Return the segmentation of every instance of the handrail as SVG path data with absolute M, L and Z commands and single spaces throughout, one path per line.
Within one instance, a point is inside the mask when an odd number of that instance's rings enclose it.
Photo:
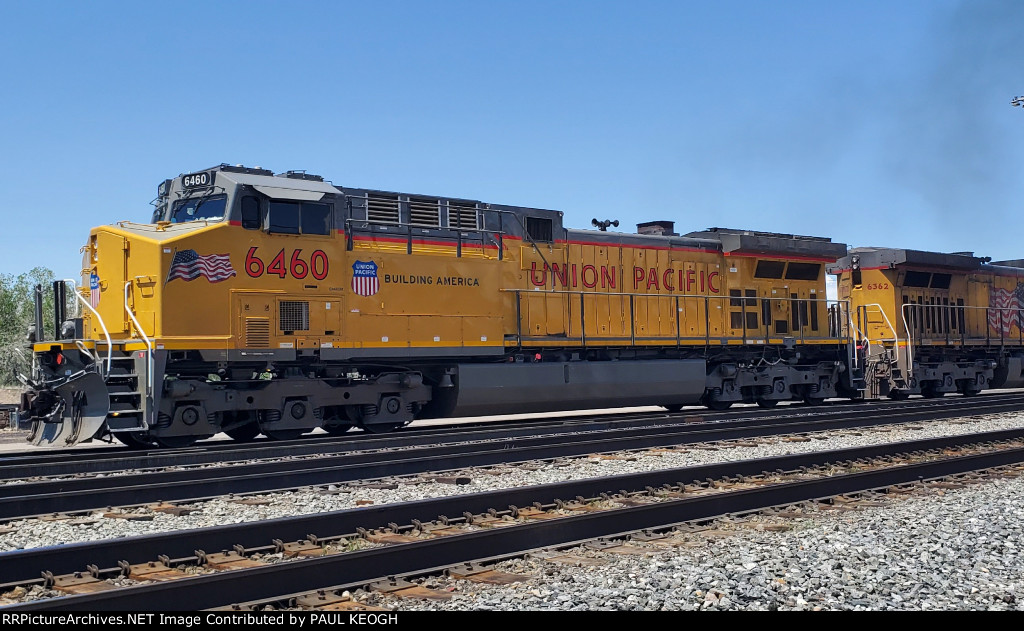
M 847 323 L 851 331 L 855 331 L 859 337 L 863 337 L 867 342 L 868 346 L 865 352 L 865 358 L 870 350 L 870 339 L 866 338 L 853 323 L 852 310 L 849 301 L 833 301 L 840 306 L 846 304 Z M 856 347 L 856 342 L 847 345 L 848 351 L 848 357 L 851 363 L 851 369 L 856 370 L 860 368 L 859 357 Z
M 72 291 L 81 303 L 95 316 L 106 339 L 107 343 L 107 361 L 106 373 L 109 375 L 112 358 L 112 343 L 110 335 L 103 319 L 88 301 L 87 302 L 77 289 L 77 282 L 73 279 L 61 279 L 65 284 L 70 283 L 72 287 Z
M 136 327 L 137 330 L 143 339 L 147 347 L 147 396 L 151 395 L 153 384 L 153 349 L 151 341 L 146 335 L 132 310 L 130 308 L 128 303 L 130 287 L 134 281 L 130 280 L 125 283 L 124 302 L 124 306 L 125 310 Z
M 627 296 L 661 298 L 705 298 L 727 300 L 734 299 L 738 300 L 792 302 L 794 298 L 783 298 L 716 295 L 694 294 L 659 293 L 612 292 L 594 291 L 550 290 L 538 287 L 534 288 L 500 288 L 499 292 L 524 292 L 532 294 L 537 293 L 584 295 L 601 297 L 610 296 Z M 807 302 L 848 304 L 848 301 L 839 301 L 828 299 L 809 299 L 799 298 L 798 300 Z
M 901 316 L 908 337 L 907 346 L 907 356 L 908 378 L 913 372 L 913 334 L 907 320 L 907 313 L 906 308 L 911 305 L 918 306 L 914 303 L 904 303 L 901 308 Z
M 939 313 L 949 312 L 955 317 L 958 312 L 962 312 L 964 316 L 962 325 L 958 322 L 961 344 L 969 340 L 985 340 L 987 344 L 991 343 L 993 335 L 988 331 L 994 327 L 989 321 L 989 316 L 993 310 L 998 313 L 1000 322 L 998 341 L 1003 345 L 1008 337 L 1002 326 L 1007 323 L 1012 326 L 1013 320 L 1004 320 L 1004 314 L 1009 313 L 1016 316 L 1019 331 L 1018 340 L 1024 336 L 1024 330 L 1020 326 L 1020 321 L 1024 313 L 1024 308 L 963 305 L 936 305 L 908 302 L 901 305 L 901 317 L 907 334 L 908 364 L 912 370 L 913 364 L 913 338 L 914 330 L 910 326 L 907 319 L 908 308 L 918 308 L 923 315 L 926 309 L 935 309 Z M 986 335 L 982 337 L 968 335 L 968 329 L 967 313 L 984 311 L 984 324 Z M 920 322 L 914 322 L 922 330 L 921 338 L 926 338 L 924 327 Z M 951 323 L 955 318 L 950 317 Z M 946 334 L 948 340 L 948 330 Z
M 871 343 L 869 337 L 865 334 L 853 323 L 852 314 L 848 312 L 848 323 L 852 331 L 854 331 L 857 335 L 857 339 L 863 339 L 867 345 L 865 349 L 865 357 L 870 356 Z
M 895 352 L 894 362 L 898 362 L 899 358 L 899 339 L 897 330 L 893 327 L 880 303 L 870 303 L 862 305 L 865 309 L 865 314 L 867 314 L 867 307 L 877 307 L 879 312 L 882 316 L 886 324 L 893 333 L 893 337 Z M 882 342 L 888 341 L 888 338 L 880 338 L 879 341 Z M 865 330 L 867 327 L 866 322 L 865 324 Z M 868 339 L 869 345 L 870 343 L 870 339 Z
M 679 328 L 679 298 L 702 300 L 705 306 L 705 321 L 709 315 L 710 299 L 729 300 L 757 301 L 762 304 L 776 302 L 793 302 L 792 298 L 746 297 L 728 296 L 712 296 L 700 294 L 666 294 L 590 291 L 550 290 L 537 287 L 532 289 L 518 288 L 499 288 L 500 292 L 514 293 L 516 297 L 516 310 L 517 318 L 516 331 L 517 345 L 522 346 L 522 313 L 521 304 L 524 296 L 553 295 L 580 296 L 580 340 L 585 343 L 587 338 L 583 318 L 585 307 L 584 297 L 628 297 L 630 301 L 630 336 L 631 344 L 635 344 L 636 328 L 634 299 L 639 298 L 653 298 L 675 301 L 676 307 L 677 332 L 674 338 L 678 346 L 681 339 Z M 799 332 L 771 334 L 766 324 L 758 327 L 758 338 L 763 328 L 765 342 L 771 337 L 798 337 L 802 340 L 850 340 L 854 338 L 841 332 L 836 335 L 832 335 L 827 324 L 825 328 L 827 335 L 807 336 L 802 325 Z M 827 299 L 799 299 L 809 303 L 821 303 L 832 304 L 846 308 L 849 330 L 860 332 L 853 324 L 848 301 L 838 301 Z M 746 329 L 745 316 L 742 339 L 755 339 L 748 334 L 754 331 Z M 563 321 L 568 329 L 574 323 L 571 308 L 567 320 Z M 710 338 L 710 324 L 705 322 L 704 338 Z M 658 336 L 672 341 L 673 335 Z M 856 355 L 853 368 L 857 368 Z M 746 301 L 742 309 L 747 310 Z
M 504 249 L 504 244 L 501 238 L 508 233 L 504 229 L 496 230 L 489 230 L 481 227 L 475 228 L 466 228 L 446 226 L 426 226 L 403 222 L 396 222 L 349 217 L 344 220 L 345 228 L 346 248 L 351 250 L 353 246 L 352 232 L 348 229 L 351 224 L 360 223 L 369 226 L 388 226 L 407 229 L 406 237 L 411 242 L 413 228 L 425 230 L 432 230 L 456 232 L 461 246 L 461 234 L 464 232 L 498 236 L 496 243 L 499 249 L 499 259 L 503 259 Z M 521 228 L 525 241 L 529 241 L 536 249 L 545 265 L 550 265 L 541 250 L 539 245 L 529 233 L 519 213 L 508 210 L 489 208 L 481 208 L 482 212 L 489 212 L 498 214 L 499 218 L 505 214 L 512 215 Z M 349 212 L 352 208 L 351 201 L 349 201 Z
M 463 228 L 448 226 L 428 226 L 420 224 L 415 224 L 407 222 L 396 222 L 377 220 L 350 218 L 344 220 L 345 225 L 356 223 L 360 223 L 375 226 L 389 226 L 407 228 L 415 228 L 425 230 L 432 230 L 450 232 L 467 232 L 474 233 L 503 234 L 503 231 L 483 229 L 484 228 Z

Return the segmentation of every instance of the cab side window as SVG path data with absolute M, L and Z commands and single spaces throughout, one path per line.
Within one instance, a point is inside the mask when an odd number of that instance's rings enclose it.
M 262 225 L 258 198 L 251 196 L 247 196 L 242 198 L 241 209 L 241 222 L 244 229 L 260 229 Z
M 302 234 L 330 235 L 330 214 L 331 206 L 327 204 L 305 202 L 301 204 L 300 219 L 300 228 Z
M 300 222 L 300 204 L 295 202 L 271 201 L 269 205 L 268 222 L 268 229 L 270 233 L 299 234 Z
M 331 235 L 331 223 L 332 205 L 320 203 L 272 200 L 269 204 L 267 227 L 269 232 L 285 234 L 304 234 Z

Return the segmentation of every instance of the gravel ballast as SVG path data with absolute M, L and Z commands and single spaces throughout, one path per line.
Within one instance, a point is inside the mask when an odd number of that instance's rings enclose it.
M 594 610 L 685 610 L 708 609 L 749 610 L 795 609 L 800 610 L 1019 610 L 1024 586 L 1024 561 L 1019 554 L 1024 542 L 1024 478 L 994 480 L 951 491 L 936 491 L 854 511 L 818 510 L 803 518 L 781 520 L 766 515 L 735 523 L 715 524 L 709 534 L 698 532 L 686 535 L 691 542 L 665 550 L 645 543 L 630 544 L 646 549 L 643 556 L 606 553 L 577 548 L 569 552 L 601 559 L 603 566 L 578 567 L 520 558 L 498 564 L 500 570 L 530 575 L 529 580 L 506 587 L 434 579 L 454 597 L 448 601 L 401 600 L 378 594 L 356 595 L 366 602 L 399 609 Z M 781 522 L 784 533 L 774 530 Z
M 306 490 L 273 493 L 256 496 L 267 501 L 266 505 L 243 505 L 226 498 L 180 505 L 197 509 L 189 515 L 176 516 L 144 508 L 132 509 L 131 513 L 146 513 L 152 520 L 128 520 L 102 517 L 107 510 L 96 511 L 90 519 L 47 521 L 37 519 L 15 520 L 8 523 L 14 530 L 0 535 L 0 552 L 5 551 L 221 525 L 296 515 L 318 513 L 370 505 L 378 505 L 436 497 L 476 493 L 539 484 L 740 460 L 997 430 L 1024 426 L 1024 415 L 1013 414 L 948 421 L 937 421 L 912 425 L 820 434 L 805 442 L 790 442 L 783 438 L 771 438 L 754 447 L 691 448 L 669 452 L 629 452 L 624 459 L 582 458 L 552 463 L 542 463 L 530 468 L 503 466 L 487 475 L 479 471 L 463 472 L 472 481 L 466 486 L 420 481 L 415 484 L 399 483 L 395 489 L 340 485 L 329 487 L 334 493 L 327 494 Z

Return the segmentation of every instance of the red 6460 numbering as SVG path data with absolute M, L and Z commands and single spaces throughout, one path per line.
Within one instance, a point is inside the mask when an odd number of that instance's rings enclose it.
M 303 279 L 310 275 L 317 280 L 323 280 L 328 276 L 329 262 L 326 253 L 319 249 L 312 252 L 307 262 L 301 257 L 302 249 L 297 249 L 292 252 L 290 257 L 286 257 L 286 252 L 283 248 L 266 263 L 257 254 L 258 247 L 251 247 L 246 255 L 245 266 L 247 274 L 251 277 L 255 278 L 265 275 L 276 275 L 283 279 L 290 275 L 297 279 Z

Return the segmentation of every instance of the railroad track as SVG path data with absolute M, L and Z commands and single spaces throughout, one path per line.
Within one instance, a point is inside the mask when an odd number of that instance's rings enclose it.
M 339 437 L 319 434 L 292 441 L 258 440 L 246 443 L 230 441 L 207 441 L 187 448 L 140 450 L 119 446 L 106 448 L 8 452 L 0 456 L 0 479 L 23 479 L 32 477 L 121 471 L 156 467 L 187 466 L 247 460 L 308 456 L 374 449 L 394 449 L 438 442 L 451 442 L 523 437 L 550 432 L 557 433 L 687 423 L 720 423 L 746 419 L 775 420 L 790 418 L 822 417 L 862 412 L 879 413 L 890 410 L 971 408 L 992 403 L 1024 400 L 1024 394 L 996 392 L 969 399 L 953 398 L 932 400 L 918 399 L 900 402 L 863 402 L 843 401 L 816 407 L 793 404 L 770 410 L 753 407 L 721 412 L 694 410 L 588 415 L 520 420 L 464 423 L 447 423 L 431 427 L 409 427 L 390 434 L 378 435 L 354 431 Z
M 711 424 L 690 424 L 680 419 L 675 424 L 637 425 L 586 431 L 545 432 L 538 436 L 508 437 L 468 440 L 467 434 L 459 433 L 457 442 L 437 444 L 436 439 L 421 447 L 405 446 L 356 451 L 336 455 L 238 464 L 227 467 L 181 469 L 102 477 L 67 478 L 22 483 L 0 487 L 0 519 L 81 511 L 116 506 L 136 506 L 251 493 L 260 493 L 370 479 L 448 471 L 536 460 L 543 460 L 716 441 L 817 432 L 953 418 L 965 415 L 1004 413 L 1024 410 L 1024 399 L 1015 397 L 953 404 L 872 409 L 873 416 L 858 409 L 823 415 L 722 421 Z
M 10 605 L 11 611 L 197 609 L 266 605 L 345 609 L 360 606 L 343 597 L 342 590 L 365 586 L 394 591 L 413 588 L 388 577 L 420 574 L 470 562 L 495 561 L 543 549 L 645 531 L 647 540 L 662 538 L 659 532 L 683 523 L 842 495 L 1024 463 L 1024 428 L 965 435 L 606 477 L 211 528 L 7 553 L 0 567 L 0 587 L 63 596 Z

